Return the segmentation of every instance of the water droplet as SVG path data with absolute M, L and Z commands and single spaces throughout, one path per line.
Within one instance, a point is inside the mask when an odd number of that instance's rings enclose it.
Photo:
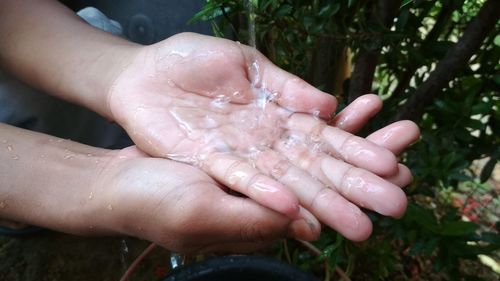
M 94 155 L 90 153 L 87 153 L 86 156 L 88 157 L 92 157 Z
M 184 264 L 184 259 L 182 255 L 178 253 L 174 252 L 171 252 L 170 259 L 171 264 L 171 268 L 174 269 Z
M 18 160 L 19 158 L 19 156 L 17 155 L 13 155 L 11 158 L 14 160 Z
M 279 97 L 279 93 L 278 92 L 274 92 L 270 94 L 267 97 L 267 102 L 273 102 Z
M 56 141 L 57 143 L 61 143 L 65 141 L 64 139 L 57 139 Z
M 0 204 L 0 208 L 3 209 L 7 206 L 7 205 L 8 204 L 3 201 L 1 201 Z
M 320 115 L 320 110 L 316 109 L 314 110 L 313 110 L 312 114 L 314 118 L 319 119 Z
M 227 96 L 223 95 L 217 95 L 213 101 L 211 102 L 211 106 L 215 107 L 216 108 L 222 108 L 231 101 L 231 98 Z
M 250 78 L 251 83 L 253 87 L 257 87 L 259 85 L 260 79 L 260 68 L 258 63 L 257 60 L 254 59 L 254 60 L 250 66 L 249 68 Z
M 13 149 L 12 145 L 7 145 L 7 149 L 8 151 L 12 151 Z
M 236 98 L 238 98 L 242 96 L 243 95 L 240 91 L 237 91 L 233 92 L 232 96 Z
M 41 153 L 40 158 L 44 159 L 42 158 L 45 158 L 45 156 L 46 155 L 42 154 Z
M 121 243 L 121 249 L 123 254 L 127 254 L 129 251 L 127 244 L 124 238 L 123 240 L 122 238 Z
M 93 191 L 92 190 L 89 194 L 88 199 L 91 200 L 93 199 L 94 195 Z
M 176 84 L 172 81 L 174 80 L 168 79 L 167 80 L 167 84 L 172 87 L 176 86 L 174 85 Z
M 366 185 L 366 183 L 364 179 L 361 177 L 355 176 L 353 177 L 347 177 L 346 182 L 346 186 L 345 195 L 349 194 L 353 188 L 358 189 L 364 189 Z
M 64 159 L 70 159 L 75 158 L 75 155 L 70 155 L 72 154 L 64 156 Z
M 113 211 L 113 208 L 111 204 L 108 204 L 107 207 L 107 209 L 111 211 L 112 209 Z

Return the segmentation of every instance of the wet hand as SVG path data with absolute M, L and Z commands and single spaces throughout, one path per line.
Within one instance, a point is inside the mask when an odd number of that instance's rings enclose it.
M 366 95 L 359 98 L 349 105 L 330 122 L 333 127 L 328 126 L 323 121 L 299 114 L 291 117 L 288 123 L 292 135 L 291 139 L 278 141 L 275 145 L 276 152 L 270 151 L 262 155 L 259 165 L 294 191 L 303 206 L 316 216 L 320 221 L 338 231 L 351 240 L 364 240 L 370 235 L 372 226 L 368 217 L 362 212 L 362 208 L 370 209 L 385 215 L 396 217 L 402 216 L 406 208 L 406 196 L 400 188 L 410 184 L 412 177 L 409 170 L 405 165 L 395 163 L 391 158 L 398 155 L 409 145 L 419 138 L 419 128 L 412 121 L 400 121 L 389 125 L 373 133 L 364 140 L 347 132 L 355 133 L 382 108 L 381 100 L 376 95 Z M 311 141 L 318 144 L 311 147 Z M 387 155 L 389 150 L 394 156 Z M 388 168 L 394 169 L 391 173 Z
M 301 204 L 322 221 L 353 240 L 364 240 L 371 231 L 371 223 L 358 206 L 372 209 L 382 214 L 400 217 L 406 208 L 406 198 L 399 186 L 406 184 L 411 176 L 404 166 L 398 165 L 394 153 L 408 144 L 404 142 L 391 151 L 395 138 L 383 142 L 384 136 L 365 140 L 348 133 L 349 127 L 360 127 L 359 123 L 336 120 L 336 125 L 347 130 L 329 126 L 319 118 L 331 115 L 337 105 L 333 98 L 315 89 L 301 80 L 279 69 L 250 48 L 231 41 L 190 34 L 182 34 L 145 49 L 117 80 L 109 96 L 109 105 L 114 117 L 127 131 L 139 147 L 151 155 L 169 158 L 197 165 L 212 177 L 230 188 L 246 195 L 263 205 L 293 218 L 297 217 Z M 386 135 L 383 130 L 377 135 Z
M 95 233 L 104 230 L 135 236 L 152 241 L 168 249 L 184 253 L 223 252 L 248 252 L 262 247 L 277 239 L 291 237 L 308 240 L 313 239 L 319 235 L 320 228 L 319 223 L 310 213 L 302 209 L 297 219 L 293 220 L 258 204 L 251 199 L 229 195 L 223 186 L 195 167 L 174 161 L 150 157 L 134 147 L 130 147 L 117 152 L 100 173 L 100 177 L 93 186 L 93 195 L 92 203 L 99 215 L 92 218 L 98 218 L 99 223 L 94 223 L 91 231 Z
M 115 82 L 109 94 L 108 101 L 112 119 L 124 127 L 135 143 L 144 151 L 153 156 L 170 158 L 196 164 L 201 167 L 211 176 L 227 185 L 231 188 L 252 198 L 258 202 L 292 218 L 298 215 L 299 204 L 295 195 L 282 184 L 252 166 L 240 150 L 249 151 L 256 139 L 251 133 L 244 134 L 252 138 L 240 144 L 244 137 L 237 136 L 243 131 L 238 129 L 245 125 L 243 120 L 255 111 L 255 88 L 264 88 L 281 94 L 275 98 L 275 103 L 283 108 L 282 112 L 289 111 L 315 113 L 322 117 L 330 116 L 335 109 L 337 103 L 333 97 L 317 90 L 300 79 L 276 67 L 261 55 L 246 46 L 227 40 L 193 34 L 180 34 L 154 45 L 145 47 L 122 73 Z M 275 118 L 275 113 L 271 112 L 270 118 Z M 237 120 L 226 120 L 229 116 Z M 231 138 L 237 138 L 234 142 Z

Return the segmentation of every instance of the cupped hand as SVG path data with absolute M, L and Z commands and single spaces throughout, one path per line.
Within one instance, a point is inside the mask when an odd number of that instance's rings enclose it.
M 371 223 L 357 206 L 369 208 L 385 215 L 400 217 L 406 206 L 406 197 L 399 187 L 408 181 L 408 171 L 398 164 L 391 148 L 393 140 L 379 146 L 372 141 L 354 136 L 347 131 L 328 125 L 321 119 L 330 116 L 335 109 L 336 101 L 330 96 L 317 90 L 298 78 L 279 69 L 257 52 L 246 46 L 227 40 L 192 34 L 181 34 L 154 45 L 145 47 L 117 79 L 109 95 L 109 106 L 114 119 L 124 127 L 138 146 L 148 154 L 197 165 L 219 182 L 267 207 L 293 218 L 297 217 L 302 204 L 322 221 L 353 240 L 364 240 L 371 231 Z M 350 122 L 337 122 L 340 128 Z M 404 143 L 396 148 L 403 149 Z
M 253 200 L 228 194 L 223 187 L 197 168 L 171 160 L 149 157 L 134 146 L 118 151 L 100 173 L 100 177 L 92 187 L 94 214 L 98 212 L 99 222 L 92 227 L 92 232 L 106 230 L 131 235 L 152 241 L 168 249 L 184 253 L 223 252 L 245 252 L 257 249 L 277 239 L 288 237 L 310 240 L 318 236 L 320 229 L 319 223 L 307 210 L 301 209 L 297 219 L 293 220 L 258 204 Z
M 294 116 L 288 121 L 300 129 L 292 131 L 290 139 L 276 142 L 275 149 L 278 153 L 269 151 L 264 156 L 259 164 L 270 170 L 272 175 L 294 191 L 303 206 L 316 216 L 320 221 L 338 231 L 351 240 L 364 240 L 370 235 L 372 226 L 369 218 L 362 212 L 362 208 L 370 209 L 385 215 L 396 217 L 402 216 L 406 207 L 406 198 L 400 188 L 409 184 L 412 179 L 410 170 L 402 164 L 397 164 L 395 173 L 385 175 L 374 173 L 372 169 L 361 169 L 348 163 L 344 159 L 352 156 L 345 153 L 343 162 L 327 153 L 329 152 L 346 153 L 347 146 L 354 145 L 353 156 L 372 162 L 368 163 L 358 163 L 365 167 L 372 165 L 384 165 L 383 159 L 378 159 L 372 148 L 359 138 L 351 135 L 346 132 L 356 133 L 372 117 L 381 109 L 382 103 L 379 97 L 372 95 L 366 95 L 359 98 L 349 105 L 329 123 L 334 127 L 330 127 L 320 120 L 312 120 L 306 116 Z M 419 128 L 412 121 L 400 121 L 391 124 L 369 135 L 365 141 L 386 149 L 397 155 L 419 138 Z M 312 135 L 318 146 L 307 145 Z M 338 143 L 342 143 L 338 152 L 329 148 L 336 147 Z M 304 119 L 315 124 L 303 126 Z M 288 161 L 281 160 L 284 155 Z M 317 128 L 312 131 L 307 128 Z
M 197 165 L 205 170 L 208 174 L 231 188 L 252 198 L 258 202 L 292 218 L 298 214 L 299 204 L 294 194 L 277 181 L 255 169 L 248 159 L 249 152 L 272 143 L 273 139 L 280 139 L 280 132 L 268 131 L 270 127 L 276 126 L 273 122 L 284 117 L 284 111 L 314 113 L 323 117 L 331 116 L 337 104 L 333 97 L 317 90 L 300 79 L 278 68 L 250 48 L 232 41 L 194 34 L 179 34 L 155 45 L 144 47 L 130 64 L 116 80 L 108 96 L 109 110 L 114 120 L 124 127 L 135 143 L 144 151 L 153 156 L 169 158 Z M 269 118 L 259 118 L 261 108 L 256 107 L 256 88 L 266 89 L 259 101 L 267 103 L 268 94 L 274 96 L 276 112 L 269 110 Z M 265 120 L 270 119 L 268 124 L 260 129 Z

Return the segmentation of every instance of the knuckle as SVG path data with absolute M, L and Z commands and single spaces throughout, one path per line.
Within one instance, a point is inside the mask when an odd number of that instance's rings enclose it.
M 289 170 L 291 167 L 291 165 L 289 161 L 285 160 L 279 160 L 271 169 L 271 174 L 274 178 L 279 179 L 280 179 L 285 175 L 286 175 Z
M 321 200 L 323 200 L 326 198 L 331 199 L 329 198 L 334 199 L 336 193 L 331 190 L 327 187 L 321 187 L 307 204 L 307 209 L 312 210 L 313 210 L 321 209 L 321 206 L 319 206 Z

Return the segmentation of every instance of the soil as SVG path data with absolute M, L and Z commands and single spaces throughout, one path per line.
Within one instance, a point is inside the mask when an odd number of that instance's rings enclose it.
M 23 237 L 0 237 L 0 281 L 54 281 L 65 280 L 80 281 L 119 280 L 129 266 L 142 252 L 150 243 L 132 238 L 98 238 L 80 237 L 44 230 L 38 233 Z M 169 270 L 170 258 L 170 253 L 163 249 L 157 247 L 146 259 L 142 261 L 129 280 L 162 280 Z

